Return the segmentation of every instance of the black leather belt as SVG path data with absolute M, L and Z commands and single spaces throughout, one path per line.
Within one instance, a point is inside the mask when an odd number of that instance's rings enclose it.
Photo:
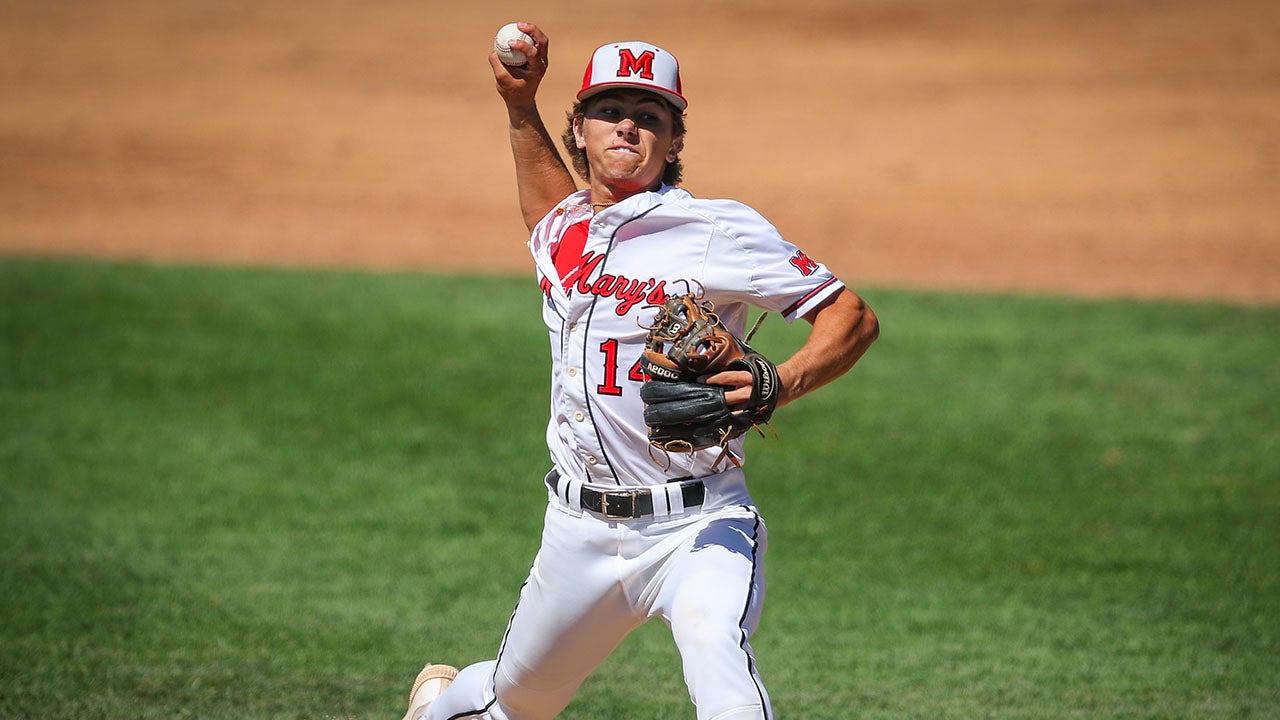
M 599 490 L 584 486 L 581 490 L 581 504 L 582 508 L 611 519 L 635 519 L 653 516 L 654 508 L 652 489 L 640 488 L 609 490 Z M 688 479 L 671 482 L 679 484 L 684 509 L 700 506 L 705 498 L 705 486 L 701 480 Z M 558 494 L 560 477 L 558 471 L 553 470 L 546 479 L 552 490 Z

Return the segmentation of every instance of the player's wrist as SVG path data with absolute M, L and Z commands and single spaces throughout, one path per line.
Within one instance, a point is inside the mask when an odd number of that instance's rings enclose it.
M 543 130 L 545 126 L 536 103 L 532 98 L 524 99 L 503 98 L 507 100 L 506 104 L 510 127 L 514 129 L 528 129 Z
M 798 369 L 794 358 L 776 366 L 779 380 L 779 386 L 778 399 L 776 407 L 780 408 L 805 394 L 803 374 Z

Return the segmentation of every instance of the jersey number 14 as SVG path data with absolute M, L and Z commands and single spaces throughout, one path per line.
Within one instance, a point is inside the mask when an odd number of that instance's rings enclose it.
M 618 383 L 619 366 L 618 359 L 619 342 L 615 339 L 609 339 L 601 344 L 600 349 L 604 356 L 604 382 L 596 387 L 600 395 L 621 396 L 624 390 Z M 640 362 L 638 358 L 627 373 L 627 379 L 636 382 L 643 382 L 647 379 L 642 371 Z

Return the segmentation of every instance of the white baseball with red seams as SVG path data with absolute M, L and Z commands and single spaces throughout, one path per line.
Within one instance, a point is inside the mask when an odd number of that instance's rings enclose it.
M 511 49 L 510 43 L 514 41 L 519 40 L 531 45 L 535 45 L 533 38 L 520 30 L 517 23 L 510 23 L 501 27 L 495 36 L 494 50 L 503 64 L 513 66 L 519 66 L 526 63 L 527 57 L 523 52 Z

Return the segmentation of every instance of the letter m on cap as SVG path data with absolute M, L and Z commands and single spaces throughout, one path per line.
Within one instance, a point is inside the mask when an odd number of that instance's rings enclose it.
M 620 60 L 617 76 L 622 77 L 638 76 L 651 82 L 654 78 L 652 67 L 655 56 L 654 50 L 646 50 L 636 57 L 628 47 L 619 49 Z

